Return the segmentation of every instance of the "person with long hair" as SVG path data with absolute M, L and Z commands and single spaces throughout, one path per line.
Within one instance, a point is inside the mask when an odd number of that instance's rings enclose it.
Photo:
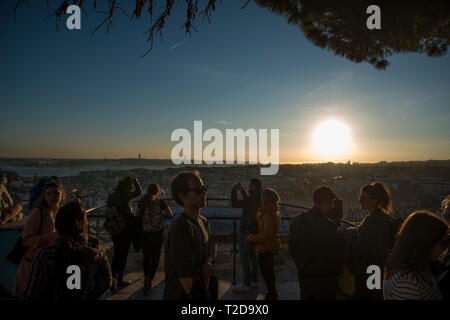
M 164 239 L 163 233 L 164 229 L 164 218 L 173 218 L 173 213 L 164 200 L 158 199 L 160 192 L 160 188 L 159 184 L 150 184 L 145 195 L 142 198 L 139 203 L 137 211 L 137 215 L 142 221 L 142 229 L 140 230 L 142 233 L 143 258 L 144 275 L 145 275 L 143 292 L 145 296 L 151 288 L 152 282 L 159 264 L 161 249 Z
M 111 287 L 112 279 L 110 267 L 106 254 L 97 238 L 87 234 L 88 222 L 86 211 L 80 201 L 76 199 L 67 203 L 59 209 L 56 216 L 55 225 L 59 238 L 55 240 L 53 244 L 40 250 L 31 267 L 30 276 L 21 299 L 30 300 L 90 300 L 99 298 Z M 75 287 L 70 289 L 67 284 L 71 275 L 68 271 L 70 266 L 75 266 L 79 268 L 79 283 L 72 283 Z
M 441 300 L 442 296 L 438 288 L 437 280 L 432 270 L 432 264 L 437 261 L 443 251 L 447 249 L 449 241 L 448 235 L 449 229 L 449 225 L 444 219 L 429 211 L 416 211 L 409 216 L 402 225 L 400 230 L 394 247 L 386 265 L 384 286 L 383 293 L 385 300 Z
M 267 188 L 262 191 L 261 196 L 261 202 L 262 206 L 258 226 L 258 233 L 252 234 L 247 230 L 247 240 L 256 244 L 256 251 L 258 254 L 258 258 L 261 274 L 265 282 L 267 289 L 265 300 L 279 300 L 279 293 L 276 289 L 276 282 L 274 270 L 274 256 L 281 250 L 281 242 L 278 233 L 281 223 L 281 216 L 279 210 L 279 204 L 280 198 L 277 192 L 273 189 Z
M 55 228 L 55 216 L 60 206 L 64 199 L 63 187 L 55 182 L 50 182 L 45 185 L 43 194 L 38 202 L 37 206 L 29 213 L 24 223 L 24 228 L 22 233 L 23 245 L 28 248 L 21 260 L 15 276 L 13 292 L 14 296 L 19 297 L 23 291 L 27 281 L 31 265 L 36 255 L 40 249 L 49 245 L 58 237 Z
M 439 287 L 442 294 L 444 300 L 450 300 L 450 245 L 441 258 L 442 273 L 439 278 Z M 442 218 L 450 225 L 450 194 L 443 200 L 441 210 Z
M 14 204 L 12 199 L 6 188 L 7 182 L 7 177 L 4 173 L 0 179 L 0 225 L 8 223 L 10 221 L 20 221 L 24 215 L 21 213 L 22 209 L 22 205 Z
M 138 240 L 137 227 L 137 221 L 132 209 L 131 200 L 141 195 L 142 189 L 137 179 L 133 177 L 128 176 L 120 180 L 119 180 L 112 194 L 110 194 L 107 200 L 107 206 L 114 206 L 125 221 L 123 228 L 119 232 L 110 234 L 113 242 L 114 253 L 111 265 L 113 279 L 113 283 L 111 287 L 112 292 L 128 283 L 123 280 L 123 274 L 126 264 L 129 250 L 132 242 L 136 245 Z
M 395 224 L 393 220 L 389 215 L 392 207 L 392 202 L 390 192 L 382 183 L 377 182 L 373 182 L 362 187 L 360 197 L 361 208 L 369 212 L 358 227 L 355 240 L 352 244 L 351 254 L 352 256 L 351 270 L 355 277 L 355 293 L 354 298 L 364 300 L 382 300 L 383 298 L 381 289 L 368 290 L 367 285 L 367 266 L 376 265 L 383 271 L 388 257 L 391 251 L 395 241 Z

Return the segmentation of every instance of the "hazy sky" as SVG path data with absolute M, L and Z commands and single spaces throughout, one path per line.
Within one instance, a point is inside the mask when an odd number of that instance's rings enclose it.
M 280 129 L 280 162 L 353 161 L 367 162 L 404 160 L 450 159 L 450 56 L 432 58 L 418 54 L 394 55 L 386 71 L 379 71 L 369 64 L 356 64 L 317 47 L 307 41 L 298 27 L 290 25 L 281 17 L 251 3 L 243 10 L 239 9 L 245 1 L 224 1 L 213 15 L 211 24 L 198 20 L 195 27 L 200 31 L 190 37 L 178 28 L 183 24 L 184 12 L 178 11 L 168 20 L 163 34 L 165 42 L 156 41 L 154 50 L 144 58 L 140 58 L 150 45 L 145 41 L 146 18 L 134 23 L 122 15 L 107 35 L 104 28 L 90 36 L 91 31 L 101 22 L 102 16 L 90 10 L 82 18 L 81 31 L 68 31 L 65 26 L 66 15 L 61 21 L 61 31 L 57 33 L 55 18 L 44 19 L 48 14 L 45 1 L 30 1 L 30 7 L 19 8 L 17 22 L 13 21 L 14 0 L 0 1 L 0 41 L 2 45 L 0 64 L 0 157 L 114 158 L 136 157 L 139 153 L 146 158 L 170 158 L 171 149 L 176 143 L 170 141 L 172 130 L 186 128 L 193 132 L 193 120 L 203 120 L 203 128 L 231 128 Z M 337 119 L 350 127 L 351 143 L 349 152 L 333 157 L 320 156 L 312 146 L 312 134 L 317 124 L 328 119 Z

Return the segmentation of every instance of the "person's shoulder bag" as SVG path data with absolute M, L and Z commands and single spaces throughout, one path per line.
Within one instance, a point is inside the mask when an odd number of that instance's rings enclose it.
M 23 243 L 23 238 L 21 235 L 18 240 L 16 242 L 13 248 L 9 254 L 7 255 L 5 259 L 16 265 L 19 265 L 22 258 L 25 254 L 27 248 Z M 41 208 L 40 210 L 40 223 L 38 231 L 39 231 L 39 234 L 42 234 L 41 229 L 43 221 L 43 213 Z

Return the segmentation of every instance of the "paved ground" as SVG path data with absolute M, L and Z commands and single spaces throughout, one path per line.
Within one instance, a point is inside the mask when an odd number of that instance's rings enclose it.
M 152 285 L 152 289 L 148 295 L 144 296 L 142 292 L 144 277 L 142 270 L 142 257 L 141 252 L 137 253 L 132 248 L 129 255 L 126 273 L 124 280 L 131 280 L 131 284 L 117 291 L 114 294 L 108 293 L 102 298 L 109 300 L 161 300 L 164 288 L 163 257 L 161 259 L 160 265 Z M 218 252 L 216 260 L 216 274 L 219 280 L 219 299 L 224 300 L 263 300 L 266 288 L 261 277 L 259 275 L 259 288 L 250 293 L 236 293 L 232 291 L 233 271 L 233 255 L 228 252 Z M 286 250 L 282 250 L 275 260 L 275 271 L 277 283 L 277 289 L 280 293 L 280 300 L 299 300 L 299 290 L 295 266 L 293 264 Z M 241 279 L 241 272 L 238 257 L 237 260 L 237 280 Z M 221 250 L 230 248 L 218 248 Z

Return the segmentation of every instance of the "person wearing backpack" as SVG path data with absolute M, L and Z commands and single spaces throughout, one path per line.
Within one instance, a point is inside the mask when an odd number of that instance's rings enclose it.
M 277 192 L 273 189 L 267 188 L 262 191 L 261 196 L 261 204 L 262 202 L 261 215 L 258 224 L 258 233 L 252 234 L 247 230 L 247 240 L 256 244 L 256 251 L 258 254 L 258 258 L 261 274 L 266 284 L 267 290 L 265 300 L 279 300 L 279 294 L 276 289 L 275 283 L 276 283 L 274 271 L 274 256 L 281 250 L 281 242 L 278 233 L 281 223 L 281 216 L 279 210 L 279 204 L 280 198 Z
M 141 219 L 141 229 L 138 231 L 142 233 L 142 241 L 144 260 L 143 258 L 144 274 L 145 275 L 143 292 L 146 296 L 151 288 L 152 282 L 159 264 L 160 260 L 161 249 L 164 239 L 163 233 L 164 229 L 164 218 L 173 218 L 173 213 L 164 200 L 158 199 L 160 192 L 160 188 L 159 184 L 150 184 L 145 195 L 141 199 L 138 206 L 137 213 L 138 218 Z
M 106 254 L 97 238 L 87 234 L 88 221 L 86 211 L 77 198 L 67 203 L 59 209 L 55 221 L 55 227 L 59 236 L 52 245 L 40 250 L 32 265 L 28 281 L 22 296 L 22 300 L 92 300 L 100 298 L 111 286 L 112 278 L 110 267 Z M 71 266 L 79 267 L 78 280 L 74 278 L 77 271 L 69 268 Z M 72 284 L 74 288 L 69 288 L 68 283 Z
M 383 300 L 383 294 L 382 288 L 370 290 L 367 286 L 367 280 L 370 275 L 366 273 L 368 266 L 375 265 L 383 272 L 388 258 L 395 242 L 395 235 L 397 232 L 396 222 L 388 215 L 392 207 L 392 202 L 390 192 L 382 183 L 377 182 L 373 182 L 369 185 L 366 185 L 361 188 L 360 198 L 361 208 L 367 211 L 368 215 L 364 218 L 362 222 L 358 227 L 356 236 L 351 246 L 351 271 L 355 278 L 355 294 L 353 298 L 357 300 Z
M 45 185 L 43 194 L 38 202 L 36 207 L 30 212 L 24 223 L 24 228 L 22 234 L 23 245 L 27 248 L 20 262 L 15 276 L 13 292 L 13 296 L 19 297 L 22 293 L 25 287 L 28 277 L 32 262 L 40 249 L 49 245 L 57 238 L 57 234 L 55 230 L 55 216 L 64 198 L 64 193 L 61 185 L 54 182 L 50 182 Z
M 137 221 L 136 217 L 133 213 L 133 209 L 131 203 L 133 199 L 141 195 L 142 189 L 137 178 L 128 176 L 119 181 L 112 194 L 110 194 L 107 200 L 107 207 L 109 208 L 114 207 L 121 219 L 116 221 L 124 221 L 119 226 L 115 226 L 110 232 L 113 243 L 114 253 L 111 266 L 113 278 L 113 283 L 111 287 L 112 291 L 114 291 L 128 283 L 123 281 L 123 273 L 126 265 L 129 249 L 132 241 L 136 249 L 138 245 L 137 242 L 139 242 L 139 234 L 137 231 Z

